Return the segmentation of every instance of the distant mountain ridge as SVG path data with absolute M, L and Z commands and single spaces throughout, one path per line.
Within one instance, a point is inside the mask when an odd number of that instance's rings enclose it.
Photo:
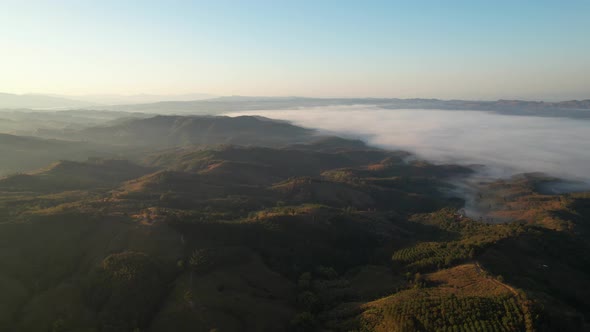
M 192 93 L 190 94 L 166 95 L 144 94 L 130 94 L 126 95 L 118 94 L 94 94 L 70 96 L 66 95 L 56 95 L 56 97 L 60 97 L 70 99 L 82 100 L 87 102 L 105 105 L 119 105 L 132 104 L 151 103 L 163 101 L 186 101 L 206 99 L 214 98 L 214 95 L 202 93 Z
M 93 107 L 97 104 L 89 102 L 76 100 L 67 98 L 37 94 L 21 94 L 23 95 L 4 93 L 0 93 L 0 109 L 19 109 L 23 108 L 28 109 L 42 109 L 65 108 Z
M 225 96 L 213 98 L 213 96 L 204 94 L 193 94 L 173 96 L 157 95 L 131 95 L 127 96 L 109 95 L 96 95 L 80 96 L 80 100 L 54 95 L 30 94 L 18 95 L 14 94 L 0 93 L 0 109 L 63 109 L 84 108 L 90 110 L 103 110 L 168 114 L 201 114 L 216 115 L 239 111 L 294 109 L 308 107 L 321 107 L 343 105 L 365 105 L 388 109 L 431 109 L 454 110 L 470 110 L 489 111 L 507 115 L 529 115 L 534 116 L 557 117 L 590 118 L 590 112 L 579 112 L 590 110 L 590 99 L 561 101 L 557 102 L 499 99 L 494 101 L 488 100 L 448 100 L 421 98 L 402 99 L 398 98 L 318 98 L 291 96 L 281 97 L 251 96 Z
M 459 100 L 422 99 L 374 98 L 317 98 L 295 97 L 255 97 L 230 96 L 203 100 L 185 101 L 165 101 L 154 103 L 127 105 L 118 105 L 107 108 L 112 110 L 134 112 L 154 112 L 168 114 L 220 114 L 239 111 L 294 109 L 308 107 L 321 107 L 343 105 L 365 105 L 388 109 L 431 109 L 454 110 L 470 110 L 489 111 L 509 115 L 526 115 L 556 117 L 590 118 L 590 112 L 579 112 L 590 110 L 590 99 L 555 102 L 515 100 L 479 101 Z

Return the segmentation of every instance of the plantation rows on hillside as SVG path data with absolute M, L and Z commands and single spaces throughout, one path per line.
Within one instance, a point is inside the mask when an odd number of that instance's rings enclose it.
M 355 141 L 331 139 L 280 147 L 190 146 L 145 154 L 137 163 L 95 159 L 84 162 L 60 162 L 35 172 L 0 178 L 0 292 L 0 330 L 37 331 L 270 331 L 282 330 L 301 331 L 329 330 L 340 331 L 507 331 L 582 330 L 590 317 L 590 297 L 586 283 L 590 278 L 587 194 L 549 195 L 537 192 L 538 177 L 526 177 L 478 186 L 490 215 L 511 209 L 510 223 L 488 224 L 461 211 L 464 199 L 450 194 L 454 181 L 472 174 L 469 168 L 453 165 L 437 165 L 410 159 L 407 153 L 371 149 Z M 194 124 L 174 121 L 180 128 Z M 107 135 L 106 131 L 95 130 L 95 135 Z

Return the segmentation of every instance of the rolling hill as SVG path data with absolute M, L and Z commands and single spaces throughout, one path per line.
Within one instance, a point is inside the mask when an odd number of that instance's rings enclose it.
M 588 328 L 590 301 L 585 286 L 590 277 L 589 198 L 588 193 L 558 194 L 547 189 L 546 184 L 558 180 L 531 173 L 497 181 L 477 182 L 472 190 L 481 215 L 463 209 L 466 196 L 456 197 L 458 183 L 464 187 L 475 171 L 465 166 L 428 163 L 406 152 L 375 149 L 353 140 L 331 137 L 317 137 L 313 131 L 257 118 L 171 117 L 130 120 L 79 131 L 93 133 L 97 141 L 119 143 L 137 163 L 116 159 L 92 159 L 85 161 L 60 161 L 33 172 L 0 179 L 0 331 L 212 331 L 411 331 L 418 330 L 471 331 L 581 331 Z M 73 151 L 80 157 L 92 143 L 38 139 L 5 135 L 3 148 L 9 151 L 50 156 Z M 490 217 L 505 216 L 505 223 L 491 222 Z
M 110 125 L 97 126 L 80 130 L 70 130 L 49 132 L 45 134 L 55 138 L 92 141 L 96 143 L 159 148 L 192 145 L 237 144 L 244 145 L 277 146 L 307 141 L 313 136 L 314 131 L 295 126 L 285 122 L 281 122 L 263 118 L 246 116 L 233 118 L 227 117 L 193 116 L 156 116 L 151 118 L 141 119 L 131 119 Z
M 45 166 L 50 163 L 65 159 L 74 160 L 84 160 L 90 157 L 104 157 L 115 156 L 122 150 L 108 146 L 86 142 L 77 142 L 49 139 L 44 139 L 33 137 L 27 137 L 4 134 L 0 134 L 0 154 L 2 157 L 0 160 L 0 176 L 15 173 L 31 171 Z
M 29 173 L 8 176 L 4 178 L 0 178 L 0 191 L 17 192 L 59 192 L 63 191 L 84 189 L 103 188 L 116 185 L 124 181 L 139 177 L 153 171 L 152 169 L 136 165 L 126 160 L 108 160 L 95 158 L 85 162 L 65 161 L 63 160 L 52 164 L 48 167 Z

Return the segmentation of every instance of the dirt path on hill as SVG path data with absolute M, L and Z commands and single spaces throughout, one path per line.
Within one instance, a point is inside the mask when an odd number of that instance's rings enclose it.
M 498 285 L 499 285 L 505 288 L 510 291 L 513 295 L 517 296 L 519 295 L 518 291 L 514 288 L 506 284 L 499 281 L 492 277 L 488 277 L 488 278 Z M 481 267 L 480 263 L 476 261 L 475 263 L 474 263 L 479 273 L 483 274 L 484 273 L 484 269 Z

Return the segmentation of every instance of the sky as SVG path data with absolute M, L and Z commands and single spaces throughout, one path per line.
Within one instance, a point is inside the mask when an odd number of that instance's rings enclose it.
M 73 95 L 94 94 L 172 94 L 205 93 L 219 95 L 346 97 L 377 97 L 467 99 L 489 99 L 512 98 L 547 100 L 590 99 L 590 0 L 533 1 L 398 1 L 298 0 L 289 1 L 225 0 L 197 1 L 125 1 L 1 0 L 0 5 L 0 93 L 43 93 Z

